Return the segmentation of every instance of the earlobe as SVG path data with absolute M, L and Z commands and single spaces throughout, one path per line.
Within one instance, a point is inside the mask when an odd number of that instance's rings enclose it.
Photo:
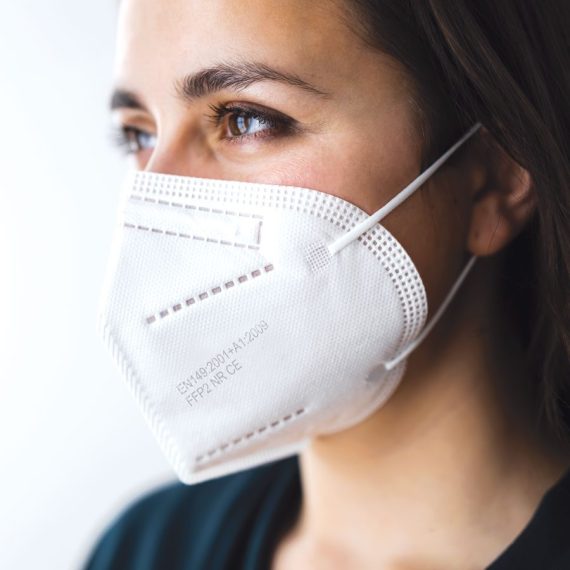
M 517 236 L 534 213 L 536 205 L 530 174 L 496 143 L 489 133 L 485 133 L 487 151 L 484 154 L 486 174 L 484 187 L 474 196 L 467 246 L 469 251 L 474 255 L 483 256 L 491 255 L 501 250 Z

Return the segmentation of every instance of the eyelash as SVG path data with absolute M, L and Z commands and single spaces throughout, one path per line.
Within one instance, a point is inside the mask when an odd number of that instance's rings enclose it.
M 295 120 L 280 113 L 266 109 L 262 110 L 256 107 L 231 104 L 213 104 L 208 107 L 213 111 L 207 117 L 216 127 L 220 127 L 225 119 L 233 116 L 257 120 L 269 128 L 250 134 L 227 136 L 221 136 L 222 140 L 233 144 L 241 142 L 246 139 L 269 138 L 276 136 L 284 136 L 292 134 L 298 130 Z M 113 145 L 117 147 L 125 154 L 132 154 L 137 151 L 132 149 L 133 141 L 131 137 L 135 137 L 135 142 L 138 136 L 151 134 L 146 131 L 130 126 L 121 125 L 112 127 L 111 138 Z

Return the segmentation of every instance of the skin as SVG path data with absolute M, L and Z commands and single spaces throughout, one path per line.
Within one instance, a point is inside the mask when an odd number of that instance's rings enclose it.
M 496 291 L 502 251 L 526 224 L 535 207 L 530 176 L 498 148 L 484 130 L 420 190 L 382 221 L 409 252 L 423 279 L 432 315 L 454 282 L 469 253 L 482 256 L 440 322 L 410 358 L 404 380 L 386 405 L 358 425 L 339 433 L 317 439 L 300 455 L 303 499 L 300 515 L 277 547 L 271 569 L 480 569 L 491 563 L 525 527 L 546 491 L 569 466 L 568 454 L 535 426 L 534 409 L 523 388 L 526 379 L 516 335 Z M 120 106 L 113 112 L 114 123 L 150 133 L 131 157 L 138 168 L 181 175 L 295 185 L 335 194 L 372 214 L 420 173 L 422 145 L 413 83 L 396 61 L 365 46 L 346 24 L 341 6 L 330 1 L 272 0 L 123 0 L 120 7 L 115 74 L 116 86 L 136 94 L 143 109 Z M 185 75 L 223 62 L 257 61 L 296 75 L 319 89 L 320 94 L 271 79 L 238 88 L 228 88 L 185 103 L 175 95 L 172 82 Z M 251 121 L 239 139 L 231 139 L 236 117 L 213 124 L 209 104 L 260 105 L 294 118 L 297 126 L 292 134 L 258 119 Z

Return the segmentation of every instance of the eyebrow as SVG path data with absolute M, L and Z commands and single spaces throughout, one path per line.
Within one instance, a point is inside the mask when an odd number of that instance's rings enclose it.
M 135 94 L 127 90 L 121 88 L 117 88 L 113 90 L 110 98 L 109 107 L 111 111 L 121 108 L 125 108 L 146 110 L 145 106 L 138 98 Z
M 257 82 L 266 81 L 275 81 L 293 86 L 320 97 L 328 97 L 329 93 L 322 90 L 302 79 L 298 75 L 281 71 L 262 63 L 252 62 L 240 62 L 231 64 L 224 63 L 206 68 L 185 76 L 174 81 L 174 93 L 176 97 L 187 103 L 225 89 L 242 90 Z M 120 108 L 146 109 L 139 98 L 133 93 L 125 89 L 117 88 L 112 93 L 110 99 L 110 111 Z

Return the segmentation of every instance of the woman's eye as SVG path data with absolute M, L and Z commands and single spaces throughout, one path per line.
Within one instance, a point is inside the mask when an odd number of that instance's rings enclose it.
M 276 111 L 256 107 L 232 105 L 226 105 L 210 105 L 213 112 L 209 117 L 216 127 L 221 129 L 221 138 L 229 142 L 238 142 L 249 139 L 258 138 L 267 138 L 288 135 L 296 131 L 296 120 Z
M 134 127 L 126 126 L 121 126 L 119 127 L 115 127 L 112 133 L 113 142 L 122 150 L 127 154 L 135 154 L 150 149 L 152 150 L 156 145 L 156 135 L 153 134 Z

